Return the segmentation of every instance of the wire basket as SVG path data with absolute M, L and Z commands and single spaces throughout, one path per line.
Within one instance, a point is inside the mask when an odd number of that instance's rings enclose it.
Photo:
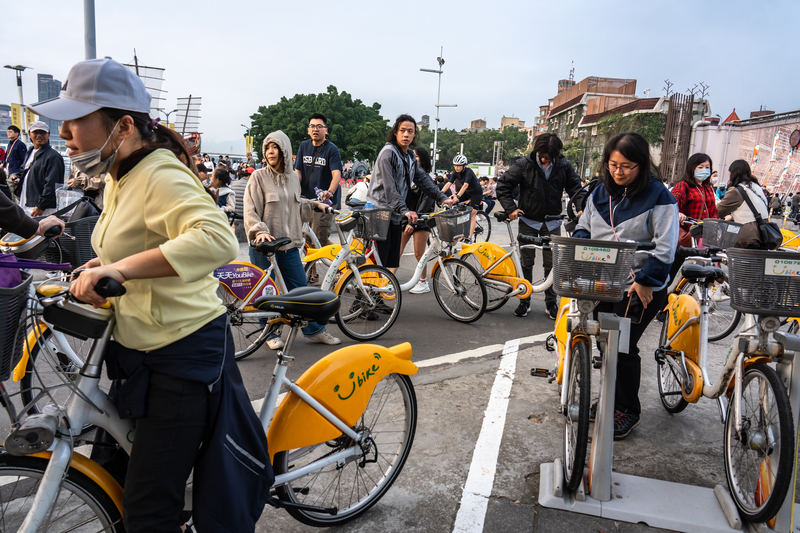
M 727 252 L 728 260 L 729 281 L 731 297 L 730 304 L 732 308 L 741 312 L 766 316 L 800 316 L 800 253 L 777 251 L 770 251 L 732 248 Z
M 358 211 L 360 215 L 357 233 L 356 237 L 366 240 L 384 241 L 387 237 L 390 223 L 392 210 L 387 208 L 371 208 Z
M 581 239 L 553 236 L 550 245 L 553 256 L 553 288 L 558 295 L 563 297 L 585 299 L 606 302 L 617 302 L 622 300 L 626 291 L 626 281 L 630 279 L 637 243 Z
M 24 320 L 27 307 L 28 290 L 32 280 L 32 275 L 25 271 L 21 271 L 22 283 L 15 288 L 0 288 L 0 381 L 8 380 L 13 369 L 21 359 L 23 349 L 25 334 Z
M 97 256 L 96 255 L 91 244 L 91 239 L 93 231 L 100 216 L 91 216 L 74 221 L 66 222 L 64 232 L 74 237 L 74 240 L 64 235 L 61 236 L 56 239 L 58 246 L 51 246 L 45 252 L 45 258 L 48 262 L 61 263 L 70 263 L 73 268 L 78 268 Z
M 743 225 L 730 221 L 709 218 L 703 220 L 702 227 L 703 234 L 702 239 L 702 246 L 718 248 L 725 250 L 734 247 L 738 239 L 740 230 Z
M 449 210 L 436 214 L 435 218 L 436 224 L 440 239 L 446 243 L 452 243 L 469 236 L 471 211 Z

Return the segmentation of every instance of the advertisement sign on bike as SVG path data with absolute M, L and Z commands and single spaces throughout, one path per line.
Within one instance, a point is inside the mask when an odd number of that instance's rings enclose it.
M 241 300 L 245 300 L 253 289 L 261 280 L 266 272 L 255 266 L 247 263 L 233 262 L 217 268 L 214 272 L 214 275 L 222 284 L 226 286 L 235 297 Z M 275 295 L 279 293 L 278 288 L 271 277 L 264 285 L 259 296 Z

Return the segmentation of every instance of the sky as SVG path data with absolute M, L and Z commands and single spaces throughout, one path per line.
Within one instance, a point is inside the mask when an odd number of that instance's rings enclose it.
M 129 63 L 135 52 L 144 64 L 165 68 L 166 110 L 175 109 L 178 97 L 202 96 L 201 123 L 204 150 L 243 153 L 245 125 L 261 105 L 267 106 L 296 94 L 321 93 L 331 84 L 369 105 L 380 102 L 383 117 L 392 120 L 401 113 L 436 116 L 437 74 L 419 72 L 421 68 L 436 68 L 441 46 L 445 50 L 440 103 L 459 106 L 440 109 L 440 127 L 460 130 L 481 117 L 491 129 L 499 127 L 501 116 L 516 116 L 532 125 L 540 107 L 556 94 L 558 80 L 567 78 L 574 62 L 576 82 L 590 76 L 638 79 L 637 96 L 649 87 L 651 96 L 662 96 L 665 78 L 674 83 L 673 89 L 683 93 L 701 81 L 708 85 L 711 114 L 726 118 L 734 107 L 742 119 L 761 106 L 777 112 L 799 109 L 796 26 L 800 20 L 800 1 L 680 0 L 660 2 L 636 0 L 486 1 L 456 0 L 411 1 L 397 4 L 364 0 L 283 2 L 241 0 L 180 2 L 173 0 L 127 2 L 96 0 L 97 54 Z M 71 66 L 85 58 L 82 1 L 39 0 L 35 9 L 27 2 L 6 2 L 3 8 L 4 31 L 0 32 L 0 63 L 32 67 L 22 75 L 25 103 L 37 101 L 37 73 L 48 73 L 63 82 Z M 14 71 L 0 68 L 0 103 L 17 102 Z M 20 31 L 9 31 L 8 21 L 18 21 Z

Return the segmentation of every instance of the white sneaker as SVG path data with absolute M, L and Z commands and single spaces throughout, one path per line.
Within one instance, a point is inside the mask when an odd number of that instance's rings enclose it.
M 341 344 L 341 339 L 337 338 L 332 335 L 326 330 L 314 335 L 306 338 L 310 341 L 320 343 L 328 345 L 336 345 Z
M 266 342 L 267 346 L 271 349 L 273 350 L 277 350 L 283 348 L 285 344 L 281 337 L 274 337 L 276 338 L 268 339 Z
M 410 293 L 415 294 L 421 294 L 430 292 L 430 288 L 427 280 L 420 280 L 413 288 L 409 290 Z

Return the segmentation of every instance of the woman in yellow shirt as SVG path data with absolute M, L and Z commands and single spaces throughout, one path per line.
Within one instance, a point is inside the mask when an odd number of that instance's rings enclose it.
M 78 299 L 99 306 L 106 302 L 93 289 L 100 278 L 110 277 L 124 284 L 128 293 L 112 300 L 117 321 L 107 359 L 110 378 L 126 378 L 115 399 L 121 417 L 136 419 L 136 432 L 126 476 L 123 500 L 123 519 L 127 532 L 180 532 L 185 483 L 195 467 L 194 518 L 214 516 L 206 529 L 220 531 L 215 518 L 236 511 L 226 507 L 225 489 L 215 488 L 221 495 L 208 509 L 203 506 L 216 498 L 198 501 L 198 473 L 217 434 L 226 422 L 216 414 L 233 406 L 248 421 L 247 428 L 260 428 L 245 392 L 233 358 L 233 344 L 225 310 L 216 294 L 218 283 L 213 276 L 214 269 L 237 257 L 238 244 L 224 213 L 218 209 L 196 175 L 194 165 L 180 136 L 149 118 L 150 98 L 141 80 L 122 65 L 109 58 L 80 62 L 71 69 L 60 97 L 30 106 L 35 113 L 63 122 L 60 132 L 75 168 L 92 177 L 106 171 L 105 207 L 91 239 L 98 257 L 84 265 L 85 270 L 70 288 Z M 267 457 L 264 432 L 255 429 L 236 439 L 252 456 Z M 247 516 L 230 531 L 252 531 L 257 516 Z M 261 481 L 268 481 L 272 473 L 267 460 Z M 226 428 L 227 433 L 241 428 Z

